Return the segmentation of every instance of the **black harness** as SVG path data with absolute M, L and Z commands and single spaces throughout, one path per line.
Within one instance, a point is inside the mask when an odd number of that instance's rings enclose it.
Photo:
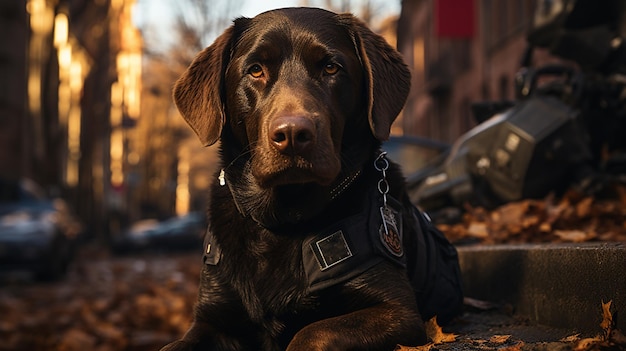
M 306 235 L 302 245 L 302 257 L 310 291 L 314 291 L 347 281 L 384 260 L 386 260 L 406 268 L 406 259 L 402 243 L 402 220 L 400 203 L 391 197 L 387 197 L 387 206 L 393 210 L 395 223 L 388 221 L 386 233 L 380 213 L 381 200 L 369 199 L 369 206 L 365 206 L 361 212 L 336 222 L 322 230 Z M 222 253 L 211 232 L 207 230 L 204 245 L 204 263 L 210 265 L 217 265 L 222 257 Z M 376 193 L 371 192 L 370 197 L 376 197 Z

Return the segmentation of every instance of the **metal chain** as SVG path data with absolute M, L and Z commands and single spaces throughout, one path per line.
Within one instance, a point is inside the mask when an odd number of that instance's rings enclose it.
M 376 170 L 380 171 L 382 173 L 382 177 L 377 183 L 379 193 L 383 196 L 383 205 L 386 209 L 387 203 L 387 195 L 390 189 L 389 184 L 386 178 L 386 172 L 389 167 L 389 163 L 385 156 L 386 156 L 387 152 L 381 152 L 374 162 L 374 166 Z

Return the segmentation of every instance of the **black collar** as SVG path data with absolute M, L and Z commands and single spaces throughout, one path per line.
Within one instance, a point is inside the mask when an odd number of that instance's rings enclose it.
M 361 174 L 361 169 L 357 169 L 346 174 L 336 180 L 330 188 L 328 192 L 328 198 L 333 201 L 347 190 Z M 231 187 L 238 183 L 231 179 L 227 169 L 221 169 L 218 179 L 221 186 L 227 185 L 234 202 L 238 211 L 242 216 L 246 217 L 249 215 L 245 209 L 241 204 L 241 200 L 236 196 L 237 192 Z

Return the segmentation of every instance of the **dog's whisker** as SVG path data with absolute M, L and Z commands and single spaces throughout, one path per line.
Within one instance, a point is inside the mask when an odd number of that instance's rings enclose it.
M 239 160 L 240 158 L 245 157 L 252 154 L 252 151 L 255 144 L 251 143 L 240 153 L 226 166 L 222 169 L 226 170 L 229 168 Z

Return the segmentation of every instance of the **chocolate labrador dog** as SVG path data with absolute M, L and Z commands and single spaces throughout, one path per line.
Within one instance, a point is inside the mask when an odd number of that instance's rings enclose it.
M 399 167 L 388 160 L 381 151 L 381 141 L 388 139 L 391 125 L 404 104 L 410 85 L 410 74 L 399 53 L 352 15 L 310 8 L 289 8 L 270 11 L 251 18 L 239 18 L 210 46 L 201 51 L 174 87 L 174 98 L 180 112 L 206 146 L 220 141 L 221 169 L 212 188 L 200 288 L 192 326 L 183 338 L 166 346 L 161 350 L 393 350 L 396 345 L 418 345 L 426 342 L 423 320 L 436 315 L 441 325 L 459 313 L 462 299 L 456 251 L 409 201 Z

